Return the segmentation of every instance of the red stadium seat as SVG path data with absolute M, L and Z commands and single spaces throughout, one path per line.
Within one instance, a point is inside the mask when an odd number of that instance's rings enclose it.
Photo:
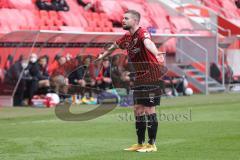
M 59 30 L 59 27 L 55 26 L 49 26 L 49 30 Z
M 11 31 L 11 29 L 9 28 L 10 27 L 6 25 L 6 24 L 4 25 L 0 25 L 0 33 L 7 33 Z
M 124 11 L 121 5 L 119 5 L 118 1 L 108 0 L 104 0 L 100 1 L 101 5 L 105 7 L 103 7 L 104 12 L 108 15 L 109 19 L 111 19 L 113 21 L 121 22 L 122 18 L 121 19 L 123 12 L 124 14 Z
M 102 28 L 98 27 L 96 27 L 95 29 L 94 27 L 94 32 L 102 32 Z
M 49 11 L 48 14 L 50 18 L 59 18 L 58 13 L 59 12 L 53 11 Z
M 39 30 L 41 28 L 37 26 L 32 26 L 34 27 L 30 27 L 30 30 Z
M 63 21 L 55 19 L 54 18 L 54 22 L 53 20 L 55 26 L 58 26 L 59 27 L 63 25 Z
M 97 26 L 98 22 L 99 21 L 88 21 L 88 25 L 92 27 L 97 27 L 98 25 Z
M 40 12 L 40 18 L 44 18 L 48 19 L 49 18 L 48 13 L 48 12 L 44 10 L 40 10 L 39 14 Z
M 47 19 L 49 20 L 44 20 L 46 21 L 46 25 L 49 26 L 54 26 L 54 21 L 51 19 Z
M 49 30 L 50 29 L 49 26 L 40 26 L 40 30 Z
M 106 13 L 100 13 L 100 19 L 103 20 L 108 20 L 109 19 Z
M 20 30 L 29 30 L 32 29 L 28 26 L 20 26 Z
M 34 12 L 24 9 L 20 11 L 21 13 L 25 18 L 27 23 L 26 24 L 31 27 L 35 27 L 37 24 L 38 16 L 34 14 Z
M 84 30 L 84 28 L 80 27 L 74 27 L 66 26 L 62 26 L 61 25 L 60 30 L 65 31 L 74 31 L 83 32 Z
M 183 17 L 170 17 L 170 20 L 171 22 L 174 26 L 176 30 L 174 31 L 177 33 L 183 32 L 187 33 L 186 32 L 188 33 L 192 31 L 193 29 L 193 27 L 187 18 Z
M 12 8 L 21 9 L 27 9 L 31 10 L 36 8 L 35 4 L 31 1 L 33 0 L 8 0 L 9 4 Z

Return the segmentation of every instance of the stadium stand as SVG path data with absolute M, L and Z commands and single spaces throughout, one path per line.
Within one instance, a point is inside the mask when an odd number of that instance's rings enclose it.
M 159 33 L 171 33 L 175 28 L 171 26 L 169 21 L 167 20 L 168 14 L 158 3 L 149 3 L 144 0 L 134 1 L 115 1 L 107 0 L 97 1 L 98 12 L 86 11 L 82 6 L 78 5 L 76 0 L 67 0 L 70 10 L 66 12 L 61 11 L 59 12 L 55 11 L 51 11 L 39 10 L 36 5 L 36 0 L 25 0 L 27 1 L 19 0 L 20 1 L 14 0 L 7 1 L 5 0 L 1 0 L 0 4 L 1 8 L 0 15 L 1 15 L 0 22 L 1 31 L 0 32 L 5 33 L 16 30 L 40 30 L 74 30 L 79 29 L 83 31 L 108 32 L 118 32 L 120 29 L 114 26 L 116 23 L 120 25 L 121 21 L 121 16 L 124 11 L 128 9 L 134 8 L 141 13 L 142 17 L 141 25 L 147 27 L 155 27 L 158 34 Z M 176 23 L 175 27 L 179 28 L 179 24 L 180 26 L 187 25 L 188 28 L 192 28 L 186 18 L 184 24 Z M 15 17 L 19 17 L 16 19 Z
M 217 13 L 225 18 L 229 19 L 231 21 L 235 23 L 233 24 L 239 25 L 240 10 L 237 7 L 234 2 L 235 1 L 229 0 L 222 0 L 224 1 L 218 0 L 213 0 L 209 1 L 205 0 L 202 0 L 203 4 L 208 7 L 215 11 Z M 230 11 L 232 12 L 229 12 Z

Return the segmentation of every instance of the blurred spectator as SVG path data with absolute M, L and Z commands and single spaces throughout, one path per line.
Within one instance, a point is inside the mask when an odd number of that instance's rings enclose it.
M 85 72 L 86 68 L 87 67 L 83 66 L 82 58 L 80 55 L 76 57 L 77 64 L 77 68 L 75 69 L 74 70 L 68 77 L 69 81 L 69 84 L 77 85 L 80 87 L 76 87 L 74 88 L 85 87 L 86 85 L 86 81 L 83 79 L 84 77 Z M 82 97 L 84 96 L 84 92 L 82 91 L 85 89 L 81 88 L 83 89 L 76 91 L 80 93 Z
M 53 62 L 49 64 L 48 69 L 49 76 L 50 74 L 51 76 L 53 72 L 57 69 L 59 64 L 58 65 L 58 61 L 61 56 L 60 54 L 56 54 L 56 56 L 54 58 Z
M 184 77 L 186 76 L 178 77 L 180 78 L 175 77 L 171 77 L 167 75 L 166 74 L 163 78 L 163 93 L 167 95 L 178 96 L 179 94 L 184 95 L 185 95 L 185 91 L 188 85 L 188 82 L 186 78 Z M 170 92 L 168 93 L 166 93 L 166 89 L 169 88 L 170 90 Z
M 68 53 L 67 52 L 66 56 L 65 56 L 67 61 L 69 61 L 73 59 L 73 58 L 72 54 Z
M 51 2 L 50 2 L 47 0 L 37 0 L 36 3 L 37 7 L 41 10 L 45 10 L 50 11 L 48 10 L 63 11 L 69 11 L 69 7 L 66 1 L 64 0 L 51 0 Z
M 53 10 L 53 6 L 52 6 L 51 2 L 50 2 L 47 0 L 36 0 L 36 4 L 39 9 L 41 10 L 45 10 L 50 11 L 48 10 Z
M 0 59 L 0 84 L 3 83 L 4 79 L 4 71 L 1 67 L 1 56 Z
M 235 0 L 235 3 L 238 9 L 239 8 L 240 10 L 240 0 Z
M 97 78 L 96 77 L 98 87 L 101 89 L 105 90 L 111 88 L 112 88 L 112 81 L 110 73 L 110 62 L 108 58 L 104 58 L 102 64 L 103 66 Z
M 17 89 L 15 93 L 14 94 L 14 106 L 21 106 L 25 104 L 23 104 L 24 96 L 26 95 L 24 95 L 26 87 L 27 80 L 30 80 L 31 78 L 29 74 L 29 71 L 27 67 L 28 65 L 28 60 L 26 57 L 22 57 L 22 58 L 14 63 L 7 72 L 6 75 L 5 79 L 5 83 L 13 87 L 17 86 Z M 20 78 L 19 84 L 18 82 L 18 84 L 17 83 Z
M 129 90 L 130 81 L 129 72 L 124 70 L 123 66 L 120 65 L 120 56 L 122 55 L 116 55 L 112 57 L 111 72 L 111 76 L 113 83 L 114 87 L 119 88 L 127 88 L 125 89 Z
M 225 73 L 225 84 L 229 84 L 233 82 L 233 71 L 230 65 L 226 64 L 224 65 Z
M 93 98 L 93 94 L 94 88 L 96 84 L 95 75 L 95 68 L 93 62 L 93 57 L 91 56 L 87 56 L 84 61 L 85 70 L 84 71 L 83 79 L 84 79 L 86 83 L 86 87 L 84 92 L 90 94 L 86 97 L 83 97 L 83 102 L 86 103 L 86 98 L 92 100 Z
M 54 90 L 57 93 L 61 95 L 59 96 L 65 97 L 68 91 L 68 78 L 64 76 L 66 76 L 66 72 L 67 66 L 68 68 L 66 61 L 67 63 L 66 57 L 62 56 L 60 56 L 56 58 L 57 65 L 56 66 L 52 72 L 52 74 L 50 78 L 50 85 Z
M 58 56 L 60 57 L 56 57 L 55 61 L 54 64 L 55 62 L 54 66 L 50 66 L 52 67 L 51 70 L 52 68 L 51 74 L 54 75 L 60 75 L 58 74 L 63 75 L 65 75 L 65 68 L 63 67 L 64 65 L 67 61 L 66 57 L 62 56 Z
M 47 71 L 48 62 L 48 58 L 47 56 L 43 56 L 39 58 L 38 63 L 38 64 L 40 68 L 39 80 L 38 85 L 39 88 L 49 88 L 50 86 L 49 75 Z
M 29 72 L 29 77 L 30 75 L 31 79 L 28 79 L 27 82 L 26 86 L 28 95 L 27 96 L 30 104 L 32 98 L 38 89 L 38 85 L 39 81 L 45 76 L 42 76 L 40 71 L 40 67 L 37 61 L 38 61 L 38 56 L 34 53 L 33 52 L 30 56 L 28 68 Z
M 8 55 L 7 59 L 4 65 L 4 70 L 7 71 L 13 64 L 13 57 L 10 53 L 10 55 Z
M 66 1 L 64 0 L 53 0 L 51 1 L 53 9 L 57 11 L 69 11 L 69 7 Z
M 82 6 L 85 10 L 89 10 L 90 9 L 93 13 L 95 10 L 93 6 L 93 2 L 85 2 L 82 0 L 77 0 L 78 4 Z
M 216 63 L 211 63 L 210 68 L 210 76 L 218 82 L 221 83 L 222 79 L 221 76 L 222 78 L 221 72 L 219 68 Z

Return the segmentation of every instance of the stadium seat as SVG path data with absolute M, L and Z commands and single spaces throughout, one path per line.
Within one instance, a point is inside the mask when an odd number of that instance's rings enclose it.
M 228 18 L 234 18 L 239 19 L 240 17 L 239 12 L 238 14 L 238 9 L 236 9 L 236 7 L 234 3 L 229 1 L 224 0 L 223 2 L 222 0 L 222 3 L 224 7 L 225 8 L 224 13 L 227 19 Z M 230 11 L 232 12 L 229 12 Z
M 40 12 L 40 18 L 44 18 L 48 19 L 49 18 L 48 13 L 48 12 L 44 10 L 40 10 L 39 14 Z
M 109 19 L 106 13 L 100 13 L 100 19 L 103 20 L 108 20 Z
M 60 29 L 62 31 L 76 31 L 80 32 L 84 31 L 84 28 L 80 27 L 76 27 L 66 26 L 60 26 L 59 30 Z
M 38 18 L 38 16 L 34 14 L 35 13 L 26 9 L 22 9 L 24 10 L 20 10 L 21 14 L 25 17 L 27 23 L 26 24 L 27 26 L 32 27 L 36 27 Z
M 103 10 L 112 21 L 121 22 L 122 16 L 122 15 L 124 12 L 123 8 L 118 4 L 118 1 L 108 0 L 104 0 L 100 1 L 101 5 L 104 6 Z
M 162 45 L 164 46 L 162 46 L 167 53 L 172 53 L 170 54 L 176 53 L 176 39 L 174 38 L 169 39 L 167 42 L 166 42 Z
M 49 30 L 50 29 L 49 26 L 40 26 L 40 30 Z
M 54 18 L 53 22 L 55 26 L 59 27 L 63 25 L 63 21 L 55 19 Z
M 57 26 L 49 26 L 49 30 L 59 30 L 59 27 Z
M 8 0 L 9 4 L 12 8 L 21 9 L 29 9 L 30 10 L 35 9 L 35 4 L 31 1 L 33 0 Z
M 10 8 L 9 1 L 7 0 L 0 0 L 0 8 Z
M 0 33 L 7 33 L 11 31 L 12 30 L 8 27 L 10 26 L 5 25 L 7 24 L 3 25 L 0 24 Z
M 52 18 L 59 18 L 58 13 L 59 12 L 53 11 L 49 11 L 48 14 L 49 17 Z
M 191 24 L 188 19 L 184 17 L 179 17 L 180 16 L 176 17 L 171 17 L 170 20 L 174 25 L 177 33 L 183 33 L 183 31 L 187 31 L 187 33 L 190 33 L 193 29 L 192 25 Z
M 44 20 L 46 21 L 46 25 L 49 26 L 54 26 L 54 21 L 51 19 L 47 19 L 49 20 Z

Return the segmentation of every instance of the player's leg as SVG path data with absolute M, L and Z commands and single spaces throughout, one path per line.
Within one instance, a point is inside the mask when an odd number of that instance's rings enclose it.
M 148 136 L 149 138 L 148 143 L 152 145 L 155 144 L 157 132 L 158 127 L 158 123 L 156 111 L 156 107 L 152 106 L 154 107 L 145 107 L 145 111 L 147 119 L 147 124 Z
M 135 126 L 136 130 L 137 138 L 138 143 L 124 150 L 131 151 L 136 151 L 144 147 L 145 138 L 146 126 L 146 119 L 145 115 L 144 110 L 145 109 L 143 105 L 137 104 L 135 104 L 133 108 L 134 109 L 135 121 Z
M 145 109 L 145 111 L 147 119 L 147 127 L 148 135 L 149 141 L 148 139 L 148 144 L 144 146 L 144 147 L 136 151 L 141 152 L 153 152 L 157 151 L 157 148 L 155 142 L 156 142 L 156 138 L 158 126 L 157 116 L 156 111 L 156 107 L 153 106 L 153 107 L 146 106 Z
M 134 109 L 135 121 L 136 132 L 138 140 L 138 144 L 144 144 L 145 140 L 146 124 L 146 117 L 144 112 L 144 108 L 145 109 L 143 105 L 134 105 Z
M 148 139 L 148 144 L 146 145 L 142 148 L 136 151 L 141 152 L 152 152 L 157 151 L 157 148 L 155 144 L 156 140 L 157 133 L 158 127 L 158 123 L 156 111 L 156 106 L 159 105 L 160 105 L 160 98 L 159 96 L 157 97 L 150 97 L 145 99 L 145 104 L 144 111 L 146 115 L 147 119 L 147 128 L 149 140 Z

